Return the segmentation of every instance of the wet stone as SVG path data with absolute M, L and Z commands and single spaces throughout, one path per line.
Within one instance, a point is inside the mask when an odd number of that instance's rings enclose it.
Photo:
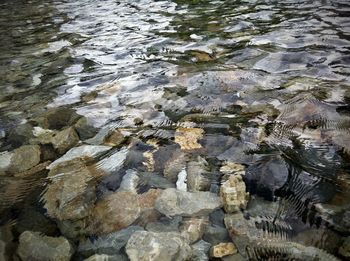
M 59 132 L 52 138 L 52 142 L 53 146 L 58 152 L 58 153 L 62 154 L 64 153 L 73 147 L 77 145 L 79 141 L 79 137 L 76 132 L 74 128 L 70 127 Z
M 245 209 L 248 201 L 249 195 L 250 194 L 246 192 L 246 188 L 245 184 L 242 179 L 242 176 L 238 175 L 231 175 L 227 178 L 229 179 L 223 183 L 220 189 L 220 195 L 224 203 L 224 208 L 227 213 L 231 213 L 239 211 L 241 209 Z
M 222 243 L 212 246 L 210 250 L 210 254 L 212 257 L 219 258 L 237 253 L 237 249 L 233 243 L 229 242 L 227 243 Z
M 143 231 L 138 231 L 133 234 L 129 240 L 126 246 L 126 252 L 128 256 L 131 261 L 147 260 L 152 261 L 158 261 L 185 260 L 190 257 L 191 253 L 191 248 L 186 240 L 180 234 L 172 232 L 168 232 L 158 233 Z
M 73 253 L 73 248 L 66 238 L 62 237 L 53 237 L 43 236 L 38 232 L 25 231 L 20 235 L 19 240 L 19 245 L 17 251 L 17 253 L 22 260 L 37 260 L 44 261 L 48 260 L 69 261 Z
M 94 254 L 100 254 L 113 255 L 118 254 L 121 250 L 127 243 L 131 235 L 137 231 L 141 231 L 145 229 L 139 226 L 131 226 L 116 232 L 108 234 L 99 236 L 96 240 L 88 239 L 90 238 L 80 241 L 77 251 L 79 252 L 79 254 L 85 257 L 88 257 Z
M 159 197 L 156 202 L 156 209 L 161 213 L 167 216 L 173 216 L 177 215 L 188 216 L 197 216 L 206 215 L 221 207 L 222 203 L 220 199 L 216 194 L 208 192 L 191 192 L 181 191 L 171 188 L 163 191 Z

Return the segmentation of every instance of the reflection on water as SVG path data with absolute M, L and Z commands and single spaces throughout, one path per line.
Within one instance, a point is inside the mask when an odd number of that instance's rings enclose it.
M 153 1 L 35 0 L 29 1 L 15 0 L 0 3 L 0 205 L 0 259 L 9 260 L 13 258 L 47 260 L 51 258 L 82 260 L 96 254 L 114 256 L 115 260 L 146 260 L 155 251 L 156 260 L 164 260 L 164 250 L 169 252 L 166 258 L 204 260 L 235 254 L 233 258 L 256 260 L 332 260 L 349 258 L 350 213 L 348 185 L 350 138 L 349 92 L 350 72 L 350 6 L 348 1 L 194 1 L 177 0 Z M 45 250 L 45 240 L 64 245 L 65 251 Z M 120 242 L 110 245 L 111 239 Z M 159 234 L 170 231 L 174 234 Z M 146 242 L 140 247 L 137 242 Z

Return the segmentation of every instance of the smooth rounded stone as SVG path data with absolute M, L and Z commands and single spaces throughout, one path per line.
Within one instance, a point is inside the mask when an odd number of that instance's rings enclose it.
M 144 231 L 138 231 L 133 234 L 129 240 L 126 246 L 126 252 L 130 260 L 133 261 L 147 260 L 148 261 L 181 261 L 186 260 L 190 257 L 191 253 L 191 248 L 186 240 L 179 233 L 171 232 L 156 233 L 152 232 Z
M 206 226 L 202 239 L 214 245 L 218 244 L 222 242 L 230 242 L 231 240 L 230 236 L 226 228 L 215 226 L 207 225 L 209 226 Z
M 53 237 L 43 236 L 38 232 L 25 231 L 20 235 L 19 240 L 19 245 L 17 251 L 17 253 L 22 260 L 40 260 L 45 261 L 50 260 L 65 261 L 69 261 L 73 253 L 73 248 L 67 239 L 63 237 Z
M 96 254 L 94 255 L 89 257 L 89 258 L 83 260 L 86 261 L 128 261 L 128 259 L 126 255 L 115 255 Z
M 208 218 L 187 218 L 182 221 L 182 223 L 180 227 L 180 231 L 181 235 L 187 238 L 191 244 L 197 241 L 202 238 L 203 234 L 204 234 L 205 228 L 209 221 Z
M 245 209 L 247 205 L 249 197 L 249 193 L 246 192 L 246 187 L 244 182 L 243 181 L 242 176 L 238 175 L 230 175 L 227 181 L 225 181 L 222 185 L 220 189 L 220 195 L 222 199 L 224 204 L 224 208 L 227 213 L 233 213 L 239 211 L 241 210 L 239 209 Z
M 160 191 L 156 189 L 152 189 L 147 192 L 139 195 L 133 193 L 129 191 L 119 191 L 109 195 L 105 198 L 99 201 L 94 208 L 91 216 L 90 227 L 91 232 L 95 234 L 105 234 L 120 230 L 129 226 L 137 220 L 140 225 L 156 219 L 160 216 L 159 215 L 154 208 L 156 200 L 160 193 Z
M 339 249 L 338 253 L 342 256 L 349 259 L 350 257 L 350 237 L 347 237 Z
M 210 255 L 211 257 L 220 258 L 237 253 L 237 249 L 234 244 L 230 242 L 225 242 L 227 243 L 220 243 L 211 247 L 210 251 Z
M 147 231 L 156 232 L 179 232 L 179 229 L 182 218 L 181 216 L 176 216 L 171 218 L 165 217 L 161 217 L 158 221 L 154 222 L 151 222 L 146 225 L 146 229 Z
M 10 156 L 8 153 L 2 154 L 2 157 L 0 159 L 4 157 L 4 166 L 0 166 L 5 172 L 12 173 L 22 172 L 28 170 L 33 167 L 39 164 L 40 163 L 40 159 L 41 153 L 40 146 L 36 145 L 25 145 L 13 150 L 10 154 Z M 9 156 L 10 158 L 10 164 L 8 164 Z M 3 164 L 2 162 L 1 165 Z
M 59 108 L 51 108 L 38 118 L 34 119 L 40 126 L 46 129 L 54 129 L 59 130 L 67 126 L 72 126 L 81 116 L 78 115 L 73 109 L 69 108 L 61 107 L 57 107 Z
M 92 166 L 88 167 L 83 160 L 78 158 L 68 161 L 64 161 L 59 164 L 54 165 L 49 172 L 48 177 L 51 181 L 48 185 L 46 190 L 42 197 L 44 202 L 44 206 L 47 210 L 50 217 L 62 220 L 77 220 L 88 216 L 96 198 L 94 181 L 98 178 L 102 176 L 102 173 L 98 171 Z
M 68 152 L 58 159 L 52 163 L 50 164 L 48 168 L 51 169 L 55 166 L 63 162 L 68 161 L 79 158 L 96 158 L 102 155 L 112 148 L 108 146 L 102 146 L 86 145 L 82 145 L 82 146 L 71 148 Z
M 95 136 L 98 131 L 98 129 L 93 126 L 88 120 L 86 117 L 81 117 L 75 124 L 74 126 L 81 140 L 85 140 Z
M 208 173 L 207 167 L 208 169 L 208 164 L 205 159 L 199 156 L 198 155 L 197 161 L 192 161 L 188 162 L 187 167 L 187 186 L 189 191 L 207 191 L 210 189 L 211 181 L 204 175 Z
M 203 240 L 201 240 L 195 243 L 196 244 L 191 245 L 192 249 L 192 253 L 191 260 L 196 261 L 208 261 L 209 259 L 209 253 L 211 245 L 211 244 Z
M 77 251 L 81 256 L 88 257 L 94 254 L 100 254 L 113 255 L 118 254 L 121 250 L 127 243 L 131 235 L 137 231 L 143 231 L 144 229 L 139 226 L 131 226 L 116 232 L 108 234 L 99 236 L 96 240 L 85 239 L 80 241 Z
M 65 153 L 67 151 L 78 144 L 79 142 L 79 137 L 73 127 L 69 127 L 69 128 L 63 130 L 57 133 L 52 139 L 52 144 L 55 149 L 61 154 Z
M 222 203 L 220 197 L 213 193 L 207 192 L 192 192 L 180 191 L 174 188 L 170 188 L 162 191 L 156 202 L 156 209 L 161 213 L 167 216 L 173 216 L 177 215 L 186 216 L 198 216 L 207 215 L 214 211 L 214 210 L 222 207 Z
M 288 176 L 288 167 L 285 161 L 281 157 L 277 156 L 273 156 L 264 158 L 256 163 L 249 166 L 246 171 L 246 175 L 243 177 L 248 191 L 252 194 L 256 194 L 268 200 L 272 201 L 275 197 L 275 192 L 283 186 L 287 182 Z

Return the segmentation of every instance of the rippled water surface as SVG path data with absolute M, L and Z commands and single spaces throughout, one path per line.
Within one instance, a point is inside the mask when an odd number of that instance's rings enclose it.
M 97 247 L 89 252 L 85 251 L 86 241 L 96 245 L 107 235 L 137 225 L 148 231 L 157 224 L 179 223 L 175 230 L 183 235 L 188 223 L 200 219 L 206 224 L 195 241 L 189 243 L 192 253 L 184 259 L 179 253 L 176 260 L 206 260 L 209 247 L 201 257 L 194 243 L 203 240 L 213 245 L 233 241 L 239 252 L 231 257 L 254 260 L 344 260 L 350 257 L 349 153 L 350 149 L 350 7 L 349 1 L 227 1 L 193 0 L 139 1 L 93 0 L 4 1 L 0 5 L 0 260 L 46 260 L 36 252 L 26 254 L 23 231 L 38 231 L 42 235 L 67 238 L 72 246 L 70 257 L 74 260 L 82 260 L 95 253 L 113 255 Z M 223 196 L 223 187 L 231 178 L 239 177 L 249 196 L 244 195 L 233 184 L 229 194 L 237 200 L 245 201 L 234 211 L 218 208 L 210 213 L 169 215 L 161 210 L 158 194 L 173 187 L 182 193 L 204 191 Z M 125 243 L 116 253 L 116 260 L 135 260 Z M 141 201 L 134 219 L 128 207 Z M 86 151 L 70 152 L 88 145 Z

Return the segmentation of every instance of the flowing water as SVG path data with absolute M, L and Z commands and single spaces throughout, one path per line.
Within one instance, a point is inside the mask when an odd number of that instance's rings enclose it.
M 112 147 L 111 151 L 88 162 L 98 170 L 112 173 L 94 180 L 94 198 L 87 203 L 93 205 L 119 189 L 123 176 L 135 170 L 144 182 L 137 185 L 139 195 L 153 188 L 166 188 L 150 178 L 150 174 L 180 189 L 218 193 L 221 186 L 234 171 L 223 171 L 234 163 L 243 165 L 245 172 L 242 176 L 251 197 L 242 219 L 256 224 L 247 232 L 249 240 L 243 242 L 231 235 L 241 255 L 252 260 L 307 260 L 292 252 L 292 242 L 316 247 L 344 259 L 350 256 L 349 244 L 339 248 L 350 233 L 349 177 L 350 127 L 350 6 L 347 0 L 287 1 L 167 0 L 163 1 L 69 0 L 31 1 L 5 0 L 0 3 L 0 185 L 0 221 L 3 229 L 11 230 L 11 242 L 16 245 L 19 235 L 26 230 L 39 231 L 50 236 L 65 235 L 76 247 L 82 238 L 95 238 L 97 233 L 83 232 L 73 235 L 63 230 L 64 216 L 52 214 L 46 202 L 51 180 L 47 176 L 48 170 L 30 171 L 35 165 L 53 161 L 65 154 L 68 149 L 82 144 L 107 145 Z M 35 132 L 56 133 L 74 125 L 80 141 L 66 146 L 59 142 L 50 142 L 49 138 L 39 139 Z M 40 160 L 25 168 L 25 164 L 34 158 L 32 151 L 15 160 L 8 155 L 24 146 L 40 146 Z M 117 131 L 125 136 L 122 142 L 88 140 L 100 131 L 109 133 Z M 191 185 L 189 175 L 184 189 L 183 184 L 194 162 L 204 166 L 199 172 L 203 186 Z M 208 220 L 211 226 L 224 227 L 223 222 L 214 224 L 224 212 L 218 209 Z M 86 125 L 76 125 L 82 115 Z M 49 228 L 34 230 L 42 223 Z M 75 253 L 72 258 L 81 260 L 80 254 Z M 3 231 L 0 240 L 8 242 Z M 9 247 L 6 253 L 12 253 L 16 247 Z M 147 222 L 135 222 L 146 227 Z M 99 216 L 89 215 L 94 221 Z M 275 239 L 283 245 L 274 245 Z M 105 162 L 116 154 L 117 158 Z

